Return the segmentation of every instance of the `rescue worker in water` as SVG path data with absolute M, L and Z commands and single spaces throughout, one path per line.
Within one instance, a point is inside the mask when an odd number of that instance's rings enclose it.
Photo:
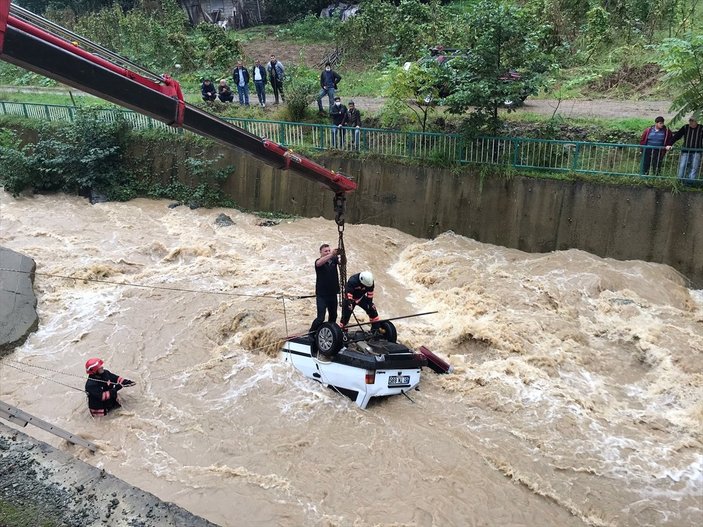
M 380 318 L 373 301 L 374 291 L 374 278 L 370 270 L 352 275 L 348 280 L 345 287 L 345 296 L 342 308 L 342 313 L 340 324 L 343 330 L 349 321 L 354 309 L 358 304 L 368 315 L 372 324 L 371 329 L 376 330 L 380 328 L 378 322 Z
M 116 393 L 124 387 L 132 386 L 136 383 L 128 379 L 118 376 L 103 368 L 104 361 L 98 358 L 89 358 L 85 365 L 86 372 L 89 376 L 85 386 L 85 390 L 88 395 L 88 404 L 91 415 L 95 417 L 100 416 L 104 416 L 112 410 L 121 407 Z

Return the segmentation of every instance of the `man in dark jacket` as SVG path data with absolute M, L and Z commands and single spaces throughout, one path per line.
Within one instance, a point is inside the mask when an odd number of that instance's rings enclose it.
M 703 152 L 703 127 L 700 127 L 695 117 L 691 117 L 686 125 L 680 128 L 677 132 L 673 134 L 672 144 L 683 137 L 684 141 L 681 153 L 678 171 L 678 179 L 684 179 L 693 180 L 697 179 L 701 163 L 701 155 Z M 667 150 L 671 148 L 667 146 Z
M 334 147 L 341 149 L 344 142 L 344 136 L 345 132 L 343 127 L 347 116 L 347 108 L 341 102 L 340 97 L 335 97 L 333 106 L 330 111 L 330 117 L 333 125 L 332 132 L 332 142 Z
M 218 97 L 221 102 L 233 102 L 233 94 L 230 88 L 227 84 L 225 79 L 221 79 L 218 86 Z
M 266 99 L 265 88 L 267 80 L 267 75 L 266 68 L 260 64 L 260 60 L 256 60 L 252 72 L 251 78 L 253 78 L 258 99 L 259 103 L 262 108 L 266 106 Z
M 347 114 L 344 126 L 353 128 L 352 133 L 352 148 L 355 149 L 359 147 L 360 130 L 361 124 L 361 119 L 359 111 L 355 107 L 354 101 L 349 101 L 348 106 Z
M 331 69 L 331 65 L 328 61 L 320 75 L 320 83 L 321 89 L 318 95 L 317 101 L 320 114 L 324 112 L 322 105 L 322 98 L 327 95 L 329 103 L 329 111 L 332 112 L 333 103 L 338 84 L 341 80 L 341 76 L 333 70 Z
M 644 131 L 641 137 L 640 143 L 643 147 L 643 155 L 641 167 L 641 173 L 644 175 L 649 174 L 650 167 L 654 166 L 654 175 L 660 175 L 662 165 L 667 150 L 666 147 L 672 145 L 672 133 L 664 124 L 664 119 L 661 115 L 655 118 L 655 124 Z
M 124 387 L 132 386 L 136 383 L 128 379 L 118 376 L 103 368 L 104 361 L 98 358 L 91 358 L 86 362 L 85 367 L 86 372 L 89 376 L 85 386 L 85 390 L 88 395 L 88 404 L 91 415 L 95 417 L 100 416 L 104 416 L 112 410 L 121 407 L 116 393 Z
M 331 249 L 327 243 L 320 246 L 320 257 L 315 260 L 316 282 L 316 299 L 317 315 L 310 328 L 311 333 L 315 332 L 325 319 L 325 312 L 329 313 L 329 322 L 334 323 L 337 319 L 337 296 L 340 292 L 338 267 L 339 263 L 338 253 L 337 249 Z
M 205 101 L 214 101 L 217 97 L 217 91 L 214 85 L 210 79 L 205 79 L 201 85 L 201 89 L 202 99 Z
M 359 305 L 368 315 L 372 324 L 372 330 L 378 329 L 378 322 L 380 318 L 373 301 L 374 291 L 374 279 L 370 270 L 355 274 L 349 278 L 345 287 L 345 296 L 342 308 L 342 314 L 340 322 L 340 326 L 344 329 L 350 319 L 356 305 Z
M 282 62 L 277 60 L 273 53 L 270 57 L 270 61 L 267 65 L 267 71 L 270 81 L 275 99 L 274 105 L 279 103 L 279 94 L 282 102 L 286 102 L 283 91 L 283 85 L 285 73 L 285 70 Z
M 239 104 L 242 105 L 249 106 L 249 82 L 250 78 L 248 70 L 243 67 L 242 61 L 238 61 L 233 73 L 233 79 L 238 91 Z

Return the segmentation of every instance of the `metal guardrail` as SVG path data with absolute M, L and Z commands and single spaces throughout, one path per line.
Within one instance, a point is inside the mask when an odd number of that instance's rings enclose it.
M 480 138 L 467 141 L 457 134 L 410 132 L 365 128 L 358 129 L 350 128 L 341 129 L 328 125 L 247 119 L 225 118 L 225 120 L 261 137 L 266 137 L 288 148 L 356 151 L 380 156 L 430 160 L 440 163 L 499 165 L 524 170 L 549 171 L 600 175 L 676 179 L 680 171 L 685 176 L 690 175 L 693 156 L 701 156 L 702 151 L 694 151 L 683 157 L 679 146 L 662 156 L 662 150 L 630 144 L 624 144 L 532 139 L 512 137 Z M 53 121 L 74 121 L 79 109 L 68 106 L 0 101 L 0 115 L 9 115 Z M 95 109 L 100 119 L 111 121 L 122 118 L 138 129 L 157 128 L 176 133 L 182 131 L 138 113 L 121 109 Z M 694 180 L 701 178 L 700 162 Z M 683 171 L 680 165 L 685 159 L 688 163 Z M 648 157 L 652 166 L 646 171 Z

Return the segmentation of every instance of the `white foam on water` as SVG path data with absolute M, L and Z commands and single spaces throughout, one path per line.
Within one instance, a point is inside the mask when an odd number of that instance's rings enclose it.
M 103 420 L 89 419 L 82 394 L 70 396 L 65 388 L 0 367 L 0 396 L 74 431 L 103 441 L 104 449 L 93 461 L 131 482 L 221 523 L 255 525 L 387 525 L 461 525 L 489 521 L 496 525 L 686 525 L 700 515 L 703 373 L 703 291 L 689 291 L 678 274 L 664 265 L 608 260 L 574 250 L 539 255 L 487 245 L 448 232 L 433 240 L 420 240 L 396 231 L 367 225 L 349 226 L 344 235 L 350 258 L 349 274 L 370 268 L 377 278 L 376 303 L 383 318 L 436 310 L 438 314 L 396 321 L 401 341 L 415 348 L 424 344 L 454 365 L 454 373 L 440 376 L 425 370 L 419 392 L 378 402 L 364 412 L 347 398 L 304 377 L 279 360 L 275 347 L 286 334 L 306 331 L 314 315 L 314 299 L 298 300 L 282 300 L 234 295 L 311 295 L 319 243 L 336 239 L 336 225 L 323 219 L 296 220 L 261 229 L 255 217 L 235 211 L 167 209 L 166 203 L 143 200 L 92 207 L 77 198 L 45 196 L 18 200 L 0 193 L 3 227 L 0 244 L 35 257 L 40 272 L 194 290 L 230 292 L 232 296 L 198 294 L 38 277 L 40 327 L 13 356 L 79 375 L 86 356 L 103 356 L 111 370 L 135 378 L 137 386 L 121 392 L 125 408 Z M 212 221 L 222 211 L 234 218 L 235 226 L 217 229 Z

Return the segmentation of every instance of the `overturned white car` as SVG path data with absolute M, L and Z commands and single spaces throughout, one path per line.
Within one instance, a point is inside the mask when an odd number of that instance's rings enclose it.
M 371 398 L 402 394 L 416 387 L 420 383 L 421 368 L 429 363 L 423 351 L 416 353 L 396 341 L 397 335 L 394 325 L 389 321 L 382 321 L 378 330 L 370 332 L 360 330 L 346 333 L 336 324 L 326 322 L 322 324 L 315 334 L 292 338 L 284 343 L 281 353 L 283 360 L 291 364 L 306 376 L 353 398 L 360 408 L 365 409 Z

